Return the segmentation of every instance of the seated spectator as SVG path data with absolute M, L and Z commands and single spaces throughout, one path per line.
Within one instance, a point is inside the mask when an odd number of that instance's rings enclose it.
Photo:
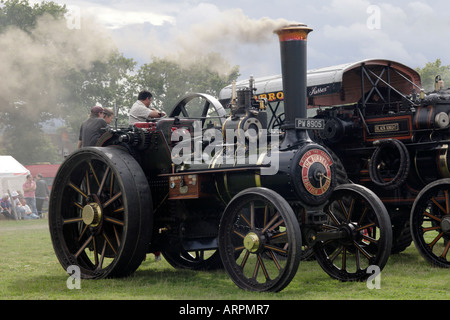
M 0 202 L 1 215 L 2 213 L 7 219 L 14 220 L 14 216 L 12 212 L 12 207 L 11 203 L 9 199 L 9 195 L 8 194 L 4 194 Z
M 18 219 L 21 219 L 21 212 L 18 210 L 21 205 L 19 198 L 19 193 L 16 191 L 12 191 L 11 194 L 11 203 L 14 208 L 15 208 L 16 214 Z
M 32 213 L 30 206 L 26 205 L 26 201 L 24 197 L 16 191 L 12 191 L 11 194 L 12 200 L 12 204 L 15 209 L 16 214 L 18 219 L 27 219 L 29 218 L 27 214 L 25 213 L 30 210 Z M 24 207 L 23 203 L 25 203 L 26 207 Z
M 21 206 L 19 207 L 19 211 L 21 211 L 21 212 L 22 219 L 26 219 L 24 220 L 31 219 L 39 219 L 39 216 L 32 212 L 31 208 L 28 206 L 25 198 L 20 198 L 20 202 Z

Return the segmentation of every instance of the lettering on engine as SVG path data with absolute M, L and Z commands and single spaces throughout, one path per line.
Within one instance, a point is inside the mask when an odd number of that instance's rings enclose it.
M 399 123 L 392 123 L 388 124 L 384 124 L 376 125 L 375 124 L 374 129 L 376 133 L 393 132 L 401 130 L 400 129 Z

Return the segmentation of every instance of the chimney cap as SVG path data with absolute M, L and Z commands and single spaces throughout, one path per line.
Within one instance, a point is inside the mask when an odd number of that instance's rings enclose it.
M 274 33 L 275 33 L 279 36 L 280 40 L 280 41 L 301 40 L 306 40 L 309 32 L 313 31 L 313 29 L 302 23 L 297 23 L 299 24 L 290 24 L 275 30 Z

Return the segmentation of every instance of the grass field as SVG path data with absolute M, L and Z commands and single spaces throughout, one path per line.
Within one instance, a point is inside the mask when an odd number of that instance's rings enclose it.
M 302 261 L 296 276 L 288 287 L 278 293 L 263 293 L 247 292 L 237 288 L 224 271 L 206 272 L 198 272 L 174 269 L 164 259 L 155 263 L 153 254 L 149 254 L 138 270 L 130 277 L 122 279 L 82 280 L 80 289 L 68 289 L 67 284 L 68 276 L 57 260 L 53 250 L 47 225 L 48 221 L 44 220 L 12 221 L 0 220 L 0 300 L 7 300 L 145 300 L 365 300 L 450 300 L 450 270 L 431 267 L 419 254 L 413 244 L 401 254 L 391 256 L 387 265 L 381 274 L 380 289 L 368 289 L 365 283 L 343 283 L 329 277 L 318 265 L 316 261 Z

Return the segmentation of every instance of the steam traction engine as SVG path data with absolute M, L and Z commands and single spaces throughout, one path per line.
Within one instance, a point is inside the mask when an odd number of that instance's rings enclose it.
M 319 110 L 316 117 L 325 120 L 325 130 L 315 133 L 314 140 L 325 145 L 338 155 L 344 166 L 351 181 L 362 184 L 374 191 L 381 199 L 389 211 L 393 228 L 393 252 L 402 252 L 413 240 L 420 254 L 433 265 L 446 268 L 450 268 L 450 203 L 449 192 L 450 188 L 449 153 L 450 137 L 449 133 L 450 91 L 444 89 L 440 77 L 436 77 L 435 91 L 426 95 L 422 90 L 419 94 L 415 84 L 387 65 L 378 75 L 369 70 L 368 66 L 362 65 L 360 69 L 361 93 L 359 102 Z M 397 81 L 398 86 L 411 86 L 410 95 L 390 84 L 393 76 L 405 78 Z M 364 82 L 370 86 L 364 87 Z
M 237 286 L 246 290 L 265 291 L 279 291 L 289 284 L 299 268 L 303 244 L 313 248 L 318 262 L 330 276 L 343 281 L 367 279 L 369 266 L 384 267 L 389 257 L 392 239 L 390 219 L 384 206 L 374 193 L 359 185 L 347 184 L 336 186 L 337 165 L 326 149 L 311 141 L 304 127 L 299 129 L 296 120 L 306 118 L 306 38 L 311 29 L 301 24 L 277 30 L 280 41 L 286 108 L 285 136 L 280 143 L 267 137 L 268 143 L 264 146 L 264 116 L 263 105 L 256 103 L 248 91 L 238 92 L 236 107 L 228 118 L 221 121 L 220 134 L 230 131 L 238 132 L 233 140 L 205 139 L 209 128 L 204 118 L 194 119 L 177 117 L 139 123 L 129 128 L 112 129 L 105 133 L 97 147 L 82 148 L 69 156 L 61 166 L 55 180 L 49 208 L 49 221 L 51 236 L 56 255 L 65 270 L 71 265 L 79 266 L 83 278 L 126 277 L 137 269 L 148 252 L 161 251 L 168 262 L 176 268 L 205 269 L 224 267 Z M 201 95 L 218 110 L 222 107 L 213 97 Z M 190 162 L 191 156 L 199 151 L 203 161 Z M 258 145 L 255 159 L 252 163 L 252 146 Z M 175 108 L 181 108 L 190 97 L 181 101 Z M 270 172 L 270 164 L 277 166 L 275 172 Z M 208 157 L 204 155 L 207 150 L 213 150 Z

